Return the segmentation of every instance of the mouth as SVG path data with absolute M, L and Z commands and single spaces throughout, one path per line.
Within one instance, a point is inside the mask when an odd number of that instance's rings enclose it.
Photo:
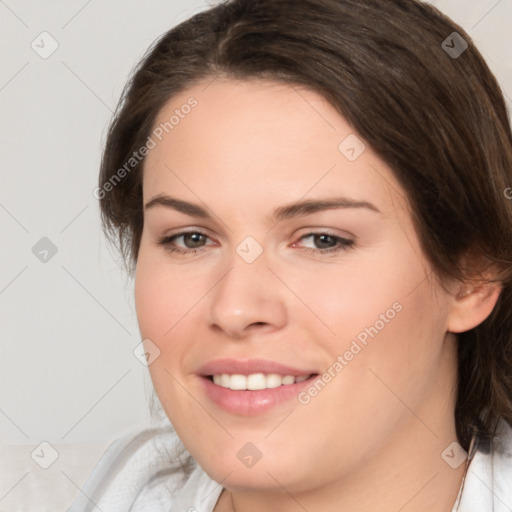
M 208 399 L 223 410 L 232 414 L 242 416 L 253 416 L 267 412 L 279 405 L 297 398 L 301 390 L 310 385 L 319 377 L 319 372 L 289 367 L 272 361 L 264 360 L 251 360 L 241 361 L 225 359 L 211 362 L 201 368 L 197 375 L 200 379 L 201 388 Z

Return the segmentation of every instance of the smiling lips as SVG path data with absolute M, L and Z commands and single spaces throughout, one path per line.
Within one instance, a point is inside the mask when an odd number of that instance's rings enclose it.
M 283 365 L 273 361 L 258 359 L 240 361 L 229 359 L 211 361 L 198 371 L 206 395 L 219 406 L 231 413 L 241 415 L 252 416 L 267 411 L 276 405 L 297 396 L 299 391 L 319 374 L 313 370 L 303 370 Z

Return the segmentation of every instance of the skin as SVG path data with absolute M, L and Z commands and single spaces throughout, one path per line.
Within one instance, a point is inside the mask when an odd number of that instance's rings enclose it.
M 500 292 L 496 288 L 451 282 L 440 285 L 420 247 L 405 194 L 387 165 L 368 146 L 355 161 L 349 161 L 337 147 L 354 130 L 323 97 L 305 88 L 259 80 L 239 81 L 219 78 L 195 85 L 169 100 L 154 123 L 164 122 L 192 96 L 199 102 L 149 154 L 146 160 L 143 179 L 144 204 L 162 193 L 209 209 L 212 219 L 197 218 L 161 205 L 146 208 L 136 273 L 135 298 L 141 336 L 157 345 L 161 354 L 149 367 L 153 384 L 165 411 L 186 447 L 208 474 L 225 488 L 214 511 L 376 511 L 450 511 L 455 502 L 466 464 L 453 470 L 440 455 L 456 438 L 454 416 L 456 381 L 456 334 L 480 324 L 491 312 Z M 250 417 L 228 413 L 207 398 L 196 373 L 201 365 L 218 358 L 264 358 L 304 369 L 327 370 L 350 346 L 353 339 L 397 302 L 402 309 L 306 406 L 293 398 L 263 414 Z M 325 199 L 339 196 L 372 203 L 380 212 L 364 208 L 335 208 L 276 222 L 269 218 L 275 208 L 305 199 Z M 253 263 L 247 263 L 235 250 L 248 235 L 254 238 L 264 251 Z M 326 232 L 355 241 L 352 247 L 333 253 L 320 252 L 338 245 L 330 238 L 319 240 L 306 234 Z M 251 469 L 240 462 L 236 453 L 249 441 L 263 454 Z M 188 255 L 169 251 L 158 240 L 188 230 L 206 234 L 204 239 L 177 238 L 167 246 L 189 250 Z

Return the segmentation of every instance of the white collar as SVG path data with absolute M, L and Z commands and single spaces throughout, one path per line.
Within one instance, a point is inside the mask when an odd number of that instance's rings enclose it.
M 460 489 L 458 498 L 451 512 L 512 512 L 512 428 L 502 418 L 499 423 L 496 435 L 492 441 L 481 439 L 477 440 L 474 450 L 470 450 L 470 456 L 473 455 Z

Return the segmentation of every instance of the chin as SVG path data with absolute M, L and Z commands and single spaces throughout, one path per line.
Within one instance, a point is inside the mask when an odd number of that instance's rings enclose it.
M 236 441 L 228 448 L 217 447 L 216 452 L 200 451 L 202 455 L 196 458 L 197 462 L 212 479 L 231 490 L 274 490 L 278 489 L 282 490 L 281 485 L 287 488 L 293 488 L 304 489 L 311 480 L 310 476 L 296 473 L 301 469 L 301 464 L 294 460 L 297 454 L 296 447 L 292 448 L 296 454 L 288 454 L 272 446 L 273 453 L 266 454 L 261 450 L 258 454 L 256 446 L 246 443 L 242 443 L 240 449 Z M 218 451 L 225 451 L 223 455 Z

